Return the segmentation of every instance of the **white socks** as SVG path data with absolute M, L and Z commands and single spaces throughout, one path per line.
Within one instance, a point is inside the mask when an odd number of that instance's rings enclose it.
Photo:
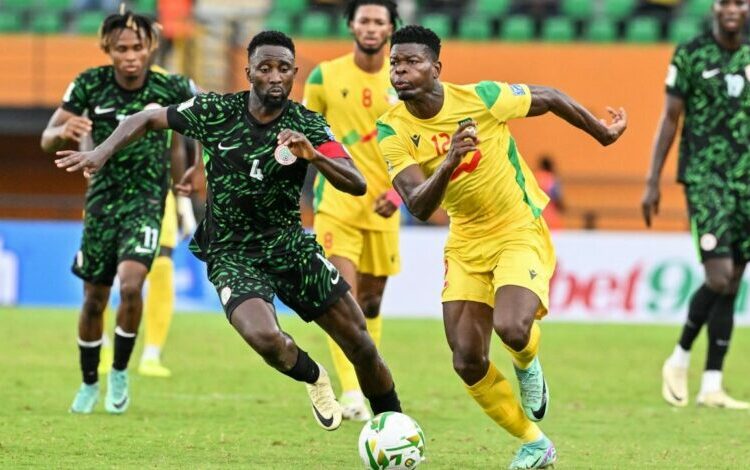
M 680 344 L 677 344 L 672 354 L 668 359 L 668 363 L 672 366 L 686 369 L 689 367 L 690 361 L 690 351 L 687 351 L 681 348 Z
M 702 380 L 701 385 L 700 394 L 712 393 L 717 392 L 722 390 L 722 371 L 714 370 L 705 370 L 702 376 Z

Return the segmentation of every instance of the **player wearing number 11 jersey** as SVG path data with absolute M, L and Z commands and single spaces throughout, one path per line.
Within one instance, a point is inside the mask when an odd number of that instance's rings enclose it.
M 445 280 L 442 298 L 446 336 L 453 353 L 453 367 L 465 383 L 468 392 L 495 422 L 524 443 L 509 468 L 543 468 L 555 462 L 555 448 L 534 422 L 543 419 L 548 407 L 549 394 L 537 355 L 540 333 L 536 320 L 547 314 L 549 282 L 555 266 L 554 249 L 541 212 L 548 201 L 521 156 L 507 125 L 509 120 L 551 111 L 607 145 L 617 140 L 627 126 L 624 110 L 610 110 L 614 122 L 605 125 L 574 101 L 555 89 L 488 81 L 466 86 L 440 82 L 440 40 L 431 30 L 410 25 L 394 33 L 391 43 L 391 81 L 402 101 L 378 120 L 378 140 L 395 186 L 413 215 L 426 220 L 441 203 L 451 218 L 450 232 L 445 249 Z M 510 352 L 520 385 L 521 404 L 515 399 L 510 384 L 489 360 L 489 346 L 493 328 Z

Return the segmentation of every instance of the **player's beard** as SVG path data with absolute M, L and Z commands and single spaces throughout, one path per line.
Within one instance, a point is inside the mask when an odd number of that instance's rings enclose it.
M 385 46 L 388 41 L 386 38 L 379 46 L 375 47 L 367 47 L 362 44 L 356 39 L 355 40 L 358 49 L 367 55 L 375 55 L 381 52 Z
M 285 94 L 277 96 L 273 96 L 269 94 L 265 93 L 263 94 L 258 94 L 258 98 L 259 97 L 264 107 L 274 109 L 282 108 L 286 102 L 288 98 L 288 94 Z

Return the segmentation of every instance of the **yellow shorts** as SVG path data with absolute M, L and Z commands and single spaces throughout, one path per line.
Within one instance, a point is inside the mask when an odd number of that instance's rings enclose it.
M 166 197 L 164 215 L 162 221 L 160 238 L 159 242 L 161 246 L 172 248 L 176 247 L 178 235 L 178 227 L 176 205 L 173 193 L 169 191 Z
M 536 318 L 542 318 L 547 312 L 549 304 L 549 285 L 555 268 L 556 258 L 549 231 L 542 217 L 535 221 L 511 232 L 497 236 L 473 240 L 460 239 L 450 236 L 445 248 L 445 279 L 442 295 L 442 302 L 464 300 L 484 303 L 494 308 L 495 293 L 501 286 L 512 285 L 524 287 L 532 291 L 540 298 L 541 305 Z
M 338 256 L 351 260 L 357 267 L 358 272 L 375 276 L 391 276 L 397 274 L 400 270 L 399 241 L 399 231 L 375 231 L 359 229 L 326 214 L 317 213 L 314 220 L 314 229 L 317 241 L 324 249 L 327 257 Z

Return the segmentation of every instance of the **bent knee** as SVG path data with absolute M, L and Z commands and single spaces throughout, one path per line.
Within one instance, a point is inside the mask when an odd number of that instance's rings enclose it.
M 368 294 L 360 296 L 359 303 L 365 317 L 370 319 L 375 318 L 380 314 L 380 309 L 382 301 L 382 295 L 374 294 Z
M 487 356 L 471 351 L 463 351 L 455 350 L 453 354 L 453 367 L 455 371 L 462 379 L 466 384 L 470 385 L 474 384 L 483 378 L 489 366 L 489 360 Z
M 120 294 L 122 301 L 127 302 L 134 301 L 141 297 L 142 293 L 142 284 L 134 282 L 129 282 L 121 284 L 120 289 Z
M 499 322 L 495 323 L 494 328 L 496 332 L 500 337 L 504 344 L 516 351 L 520 351 L 524 349 L 529 342 L 530 334 L 530 328 L 521 322 L 514 321 L 512 322 Z

